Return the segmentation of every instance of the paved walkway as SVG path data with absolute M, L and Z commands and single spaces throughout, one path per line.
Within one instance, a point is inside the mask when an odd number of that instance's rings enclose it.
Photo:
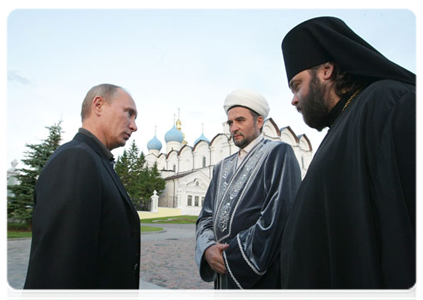
M 195 225 L 191 224 L 148 224 L 148 226 L 156 226 L 165 228 L 165 231 L 160 233 L 150 233 L 141 235 L 141 254 L 140 289 L 213 289 L 213 283 L 207 283 L 202 281 L 198 274 L 194 258 L 195 240 Z M 31 239 L 8 239 L 8 270 L 7 274 L 9 285 L 15 289 L 22 289 L 26 275 Z

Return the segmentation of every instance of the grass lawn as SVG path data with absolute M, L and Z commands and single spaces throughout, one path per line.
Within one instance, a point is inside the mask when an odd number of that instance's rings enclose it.
M 7 222 L 7 238 L 31 238 L 32 236 L 32 232 L 31 230 L 27 224 L 11 222 Z
M 32 232 L 18 231 L 11 231 L 10 229 L 7 233 L 7 238 L 31 238 L 32 236 Z M 141 232 L 147 232 L 162 231 L 163 229 L 164 228 L 157 227 L 145 226 L 141 226 Z
M 141 219 L 142 224 L 143 223 L 161 223 L 176 224 L 174 223 L 183 224 L 195 224 L 198 218 L 199 217 L 195 216 L 182 215 L 180 216 L 164 217 L 160 218 L 146 219 Z
M 31 238 L 32 236 L 32 232 L 20 231 L 8 231 L 7 234 L 7 238 Z
M 159 227 L 144 226 L 145 225 L 141 226 L 141 232 L 150 232 L 161 231 L 164 229 Z

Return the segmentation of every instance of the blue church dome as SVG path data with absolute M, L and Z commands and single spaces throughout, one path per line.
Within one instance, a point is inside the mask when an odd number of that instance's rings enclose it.
M 210 141 L 205 137 L 203 133 L 202 134 L 199 138 L 198 138 L 195 140 L 194 145 L 195 145 L 200 141 L 207 141 L 205 142 L 210 143 Z
M 147 144 L 148 151 L 149 150 L 156 150 L 160 151 L 162 147 L 162 143 L 158 140 L 156 136 L 154 136 L 153 139 L 150 140 Z
M 184 138 L 182 132 L 180 131 L 173 125 L 172 129 L 169 130 L 165 135 L 165 139 L 166 143 L 171 142 L 177 142 L 182 143 Z

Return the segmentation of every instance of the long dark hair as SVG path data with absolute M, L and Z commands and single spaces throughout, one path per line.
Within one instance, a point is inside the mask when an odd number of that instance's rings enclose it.
M 343 70 L 341 66 L 334 62 L 330 62 L 334 65 L 334 69 L 331 78 L 336 95 L 342 98 L 347 97 L 351 95 L 359 89 L 363 89 L 376 80 L 367 77 L 355 75 Z M 311 68 L 310 69 L 311 74 L 316 74 L 317 70 L 324 64 L 322 64 Z
M 363 89 L 375 80 L 365 77 L 352 74 L 342 69 L 343 68 L 339 65 L 333 62 L 334 66 L 334 70 L 331 79 L 333 80 L 334 84 L 335 93 L 341 98 L 352 94 L 359 89 Z

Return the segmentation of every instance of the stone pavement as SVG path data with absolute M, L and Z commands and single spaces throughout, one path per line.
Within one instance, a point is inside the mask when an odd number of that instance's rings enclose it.
M 195 247 L 195 224 L 157 224 L 159 225 L 145 224 L 149 226 L 156 226 L 165 228 L 165 232 L 159 233 L 143 234 L 141 246 L 141 279 L 146 282 L 151 282 L 157 286 L 169 289 L 213 289 L 213 283 L 202 281 L 199 275 L 197 267 L 194 259 Z
M 156 224 L 158 225 L 147 224 L 150 226 L 156 226 L 165 228 L 165 232 L 141 234 L 141 259 L 140 282 L 140 289 L 213 289 L 213 283 L 209 283 L 203 282 L 199 276 L 194 258 L 195 240 L 195 224 Z M 9 284 L 13 289 L 22 289 L 25 280 L 31 243 L 31 239 L 8 239 L 8 265 L 7 276 Z

